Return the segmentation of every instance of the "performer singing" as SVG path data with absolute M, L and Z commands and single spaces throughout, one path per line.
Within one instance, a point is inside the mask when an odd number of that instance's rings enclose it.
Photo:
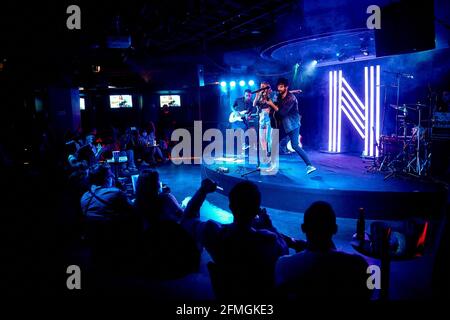
M 266 158 L 267 159 L 263 159 L 263 162 L 270 162 L 272 139 L 272 128 L 270 122 L 270 106 L 266 102 L 271 98 L 272 92 L 270 88 L 270 84 L 266 81 L 262 81 L 260 84 L 260 89 L 266 88 L 266 90 L 258 92 L 253 102 L 253 106 L 257 108 L 257 112 L 259 113 L 259 131 L 260 143 L 261 147 L 265 154 Z
M 299 132 L 301 124 L 301 119 L 298 108 L 298 102 L 296 97 L 288 90 L 289 86 L 288 80 L 284 78 L 280 78 L 277 83 L 278 98 L 275 104 L 271 99 L 266 102 L 272 108 L 271 112 L 272 128 L 276 128 L 280 129 L 280 141 L 286 136 L 288 136 L 291 143 L 292 147 L 303 160 L 307 166 L 306 169 L 306 173 L 309 174 L 317 170 L 312 164 L 307 154 L 299 145 Z

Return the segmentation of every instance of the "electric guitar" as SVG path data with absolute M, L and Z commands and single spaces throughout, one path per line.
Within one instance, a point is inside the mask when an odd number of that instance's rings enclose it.
M 242 110 L 244 111 L 232 111 L 229 116 L 229 121 L 230 123 L 239 122 L 245 122 L 252 121 L 250 120 L 258 115 L 255 114 L 247 114 L 248 111 L 246 110 Z
M 234 111 L 230 113 L 229 117 L 229 121 L 230 123 L 239 122 L 243 122 L 245 117 L 245 115 L 247 112 L 247 110 L 245 110 L 238 112 L 239 111 Z

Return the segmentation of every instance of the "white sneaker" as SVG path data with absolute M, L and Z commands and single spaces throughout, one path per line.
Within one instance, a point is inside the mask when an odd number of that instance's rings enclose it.
M 276 165 L 271 163 L 269 167 L 267 168 L 261 169 L 265 172 L 271 172 L 277 169 Z
M 307 165 L 306 172 L 308 174 L 309 174 L 317 170 L 317 168 L 313 167 L 315 166 L 310 165 L 308 167 Z

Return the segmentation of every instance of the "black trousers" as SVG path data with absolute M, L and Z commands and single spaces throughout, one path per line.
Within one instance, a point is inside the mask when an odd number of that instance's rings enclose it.
M 301 148 L 298 141 L 299 139 L 299 133 L 300 127 L 297 128 L 287 133 L 286 133 L 284 129 L 280 130 L 280 136 L 279 140 L 281 141 L 284 137 L 288 136 L 291 142 L 292 147 L 302 159 L 305 163 L 307 166 L 312 165 L 310 160 L 308 156 L 305 151 Z

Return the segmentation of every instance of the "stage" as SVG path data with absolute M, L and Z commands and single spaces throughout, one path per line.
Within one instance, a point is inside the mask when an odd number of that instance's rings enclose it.
M 342 154 L 333 154 L 315 151 L 307 151 L 313 164 L 318 170 L 309 175 L 306 174 L 305 165 L 296 154 L 280 155 L 280 169 L 276 175 L 262 175 L 257 172 L 241 176 L 255 169 L 255 165 L 237 161 L 216 161 L 210 165 L 202 164 L 202 178 L 208 177 L 216 181 L 223 190 L 218 191 L 227 195 L 232 186 L 245 179 L 255 182 L 262 192 L 262 206 L 288 211 L 303 212 L 314 201 L 322 200 L 331 203 L 338 217 L 357 218 L 358 208 L 364 207 L 367 219 L 401 219 L 413 216 L 431 216 L 439 214 L 446 200 L 447 192 L 444 186 L 429 179 L 421 179 L 405 176 L 392 177 L 385 179 L 389 172 L 383 172 L 367 170 L 372 164 L 373 160 L 366 160 L 354 155 Z M 228 174 L 217 171 L 219 167 L 229 169 Z

